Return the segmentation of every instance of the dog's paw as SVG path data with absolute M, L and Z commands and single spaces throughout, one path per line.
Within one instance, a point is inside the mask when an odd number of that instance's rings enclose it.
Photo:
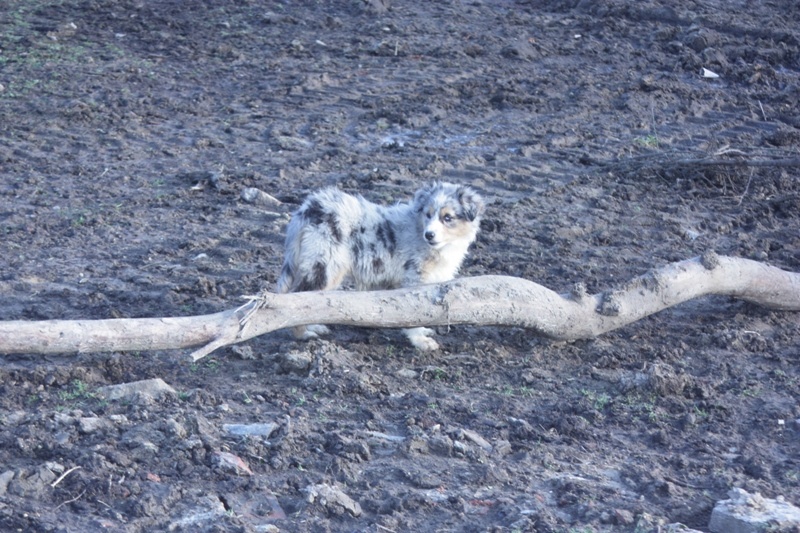
M 431 328 L 424 328 L 416 328 L 404 330 L 411 344 L 418 350 L 423 351 L 435 351 L 440 348 L 439 344 L 430 336 L 434 334 L 434 332 Z
M 301 340 L 308 340 L 315 339 L 328 334 L 330 330 L 326 325 L 314 324 L 312 325 L 295 327 L 293 332 L 296 339 Z
M 426 352 L 429 351 L 436 351 L 440 349 L 439 343 L 430 337 L 422 336 L 410 339 L 415 348 L 418 350 Z
M 313 324 L 315 325 L 310 325 L 306 327 L 307 332 L 314 335 L 314 337 L 324 336 L 330 333 L 330 331 L 328 327 L 324 325 L 318 324 Z

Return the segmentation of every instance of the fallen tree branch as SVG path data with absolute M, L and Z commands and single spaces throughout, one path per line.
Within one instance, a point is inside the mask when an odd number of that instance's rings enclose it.
M 571 340 L 592 338 L 688 300 L 707 295 L 729 295 L 776 310 L 800 311 L 800 275 L 746 259 L 723 257 L 710 253 L 703 256 L 671 264 L 633 279 L 621 288 L 589 296 L 579 283 L 570 294 L 562 295 L 530 281 L 506 276 L 485 276 L 457 279 L 446 283 L 389 291 L 337 291 L 282 294 L 265 293 L 239 308 L 208 315 L 189 317 L 136 319 L 23 321 L 0 322 L 0 353 L 62 353 L 175 349 L 202 346 L 191 355 L 196 361 L 220 347 L 237 343 L 278 329 L 309 324 L 334 324 L 370 327 L 408 327 L 464 324 L 518 326 L 550 339 Z

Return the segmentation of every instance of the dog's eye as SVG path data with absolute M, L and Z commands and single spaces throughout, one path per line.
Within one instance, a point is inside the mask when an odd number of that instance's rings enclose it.
M 432 213 L 428 212 L 427 214 L 426 212 L 426 217 L 427 219 L 431 219 L 432 217 Z
M 453 221 L 453 219 L 452 215 L 448 214 L 446 214 L 445 216 L 444 214 L 443 220 L 445 223 L 449 223 Z

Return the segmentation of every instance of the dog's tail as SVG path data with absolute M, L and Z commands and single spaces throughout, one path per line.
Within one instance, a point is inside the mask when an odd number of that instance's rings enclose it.
M 287 260 L 283 266 L 278 280 L 276 286 L 276 292 L 280 294 L 286 293 L 290 292 L 293 282 L 294 277 L 291 266 Z
M 281 272 L 276 285 L 276 289 L 277 293 L 287 293 L 296 291 L 296 285 L 295 280 L 300 250 L 299 249 L 301 239 L 299 234 L 302 230 L 296 216 L 292 216 L 286 230 L 287 234 L 285 244 L 285 257 Z

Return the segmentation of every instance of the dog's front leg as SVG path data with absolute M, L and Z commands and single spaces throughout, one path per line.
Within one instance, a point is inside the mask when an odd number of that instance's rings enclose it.
M 417 350 L 425 352 L 438 350 L 441 346 L 431 337 L 436 333 L 433 329 L 425 327 L 418 327 L 414 328 L 408 328 L 403 330 L 410 342 Z M 401 287 L 412 287 L 417 286 L 424 282 L 420 274 L 421 265 L 417 264 L 406 270 L 403 282 Z
M 423 327 L 404 329 L 404 332 L 413 346 L 420 351 L 434 351 L 439 349 L 439 344 L 430 336 L 435 333 L 433 329 Z
M 315 339 L 328 334 L 330 331 L 327 326 L 318 324 L 313 324 L 306 326 L 298 326 L 293 329 L 294 337 L 299 340 L 308 340 Z

